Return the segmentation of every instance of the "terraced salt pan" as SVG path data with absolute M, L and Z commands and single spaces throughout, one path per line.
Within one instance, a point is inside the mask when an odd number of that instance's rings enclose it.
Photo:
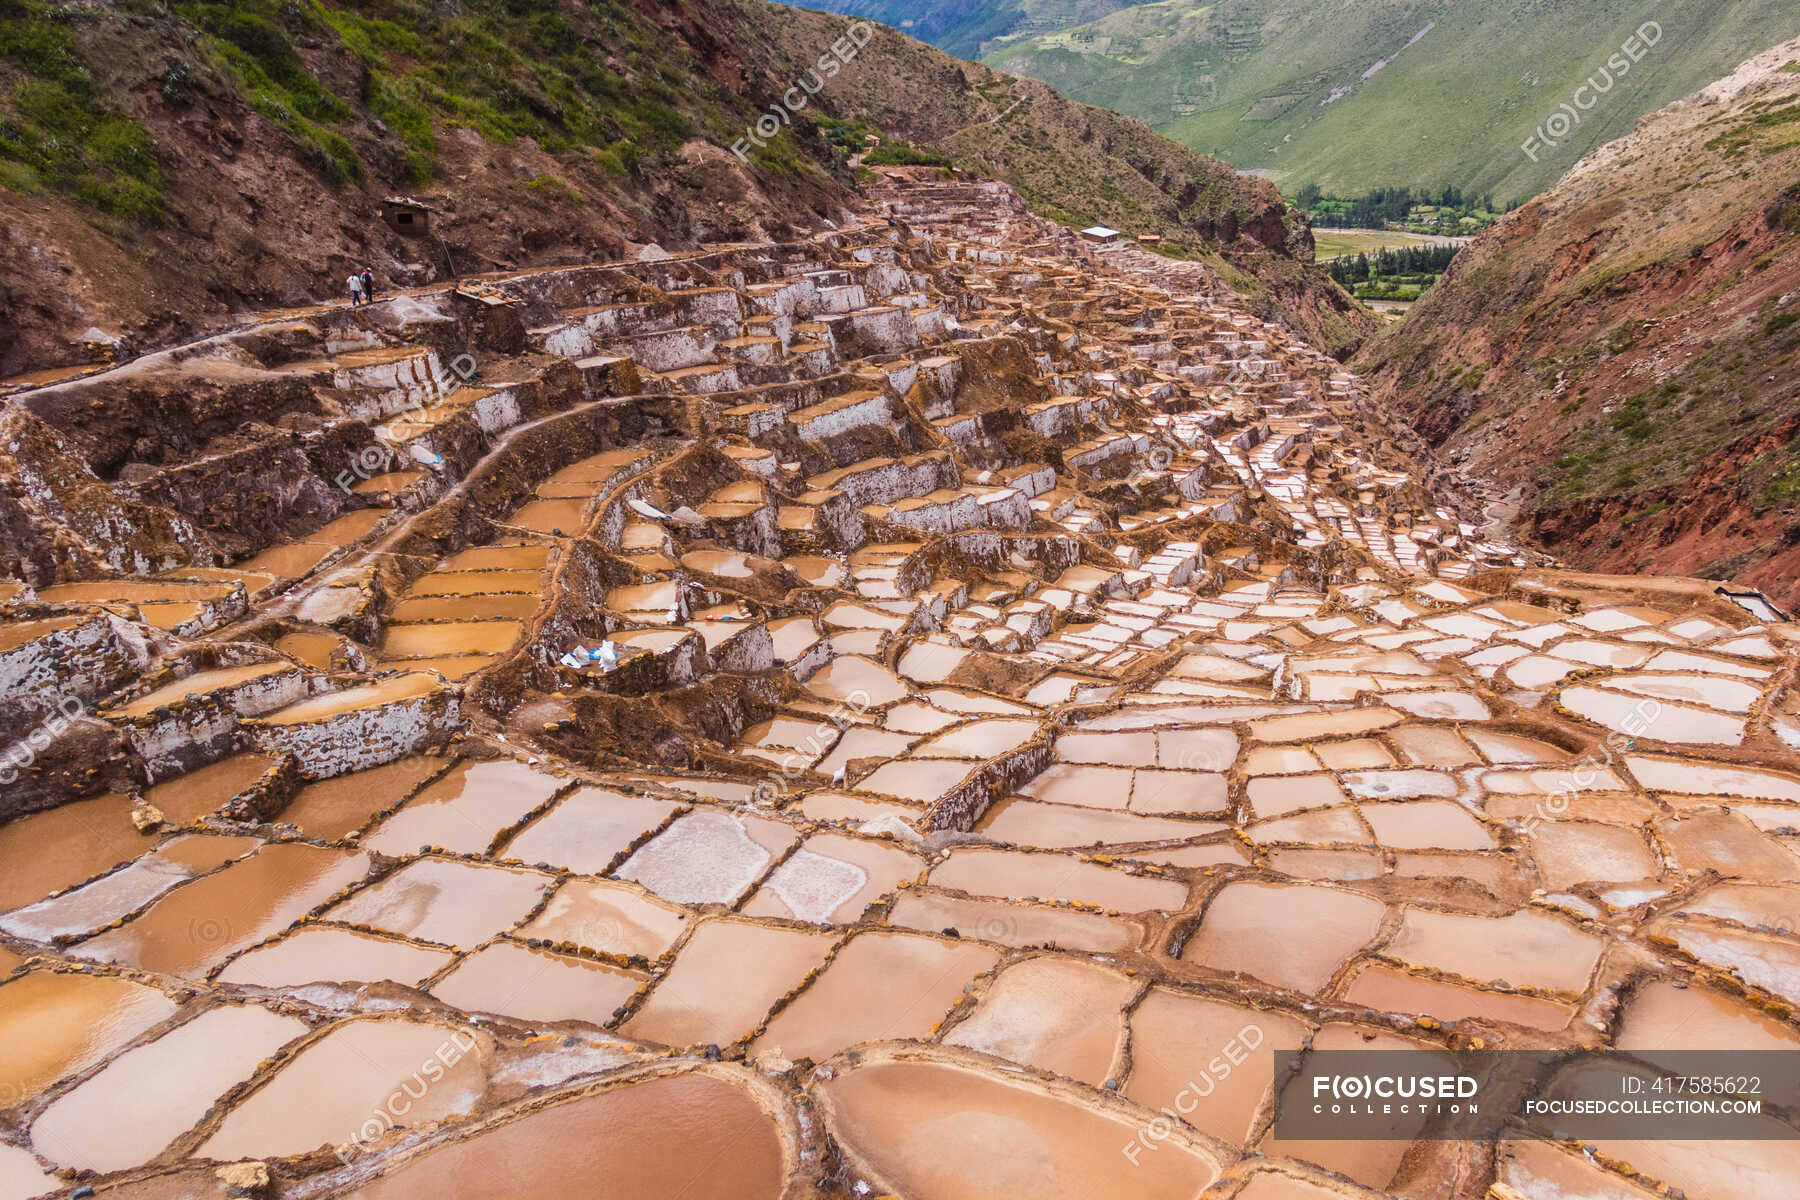
M 913 735 L 863 727 L 849 729 L 834 745 L 830 752 L 819 758 L 811 769 L 818 774 L 834 779 L 860 778 L 874 768 L 903 753 L 916 740 Z M 808 761 L 808 750 L 796 751 L 797 757 L 782 759 L 784 766 L 805 766 Z M 959 764 L 965 774 L 969 768 L 969 764 Z M 903 764 L 890 764 L 898 768 Z
M 1392 1139 L 1357 1141 L 1302 1141 L 1265 1137 L 1257 1148 L 1265 1154 L 1291 1156 L 1324 1166 L 1372 1188 L 1389 1189 L 1412 1141 L 1419 1135 L 1428 1119 L 1413 1112 L 1382 1117 L 1382 1129 L 1394 1133 Z M 1333 1024 L 1322 1027 L 1313 1037 L 1314 1050 L 1402 1050 L 1430 1052 L 1432 1048 L 1422 1043 L 1348 1025 Z M 1297 1087 L 1297 1077 L 1282 1100 L 1283 1105 L 1305 1103 Z M 1454 1069 L 1454 1059 L 1440 1053 L 1434 1061 L 1447 1071 Z
M 356 1139 L 373 1119 L 378 1130 L 385 1124 L 372 1114 L 386 1113 L 395 1093 L 403 1090 L 411 1105 L 400 1120 L 414 1126 L 472 1112 L 486 1090 L 491 1044 L 485 1034 L 451 1025 L 376 1018 L 343 1022 L 304 1048 L 264 1085 L 236 1105 L 213 1134 L 195 1152 L 200 1156 L 226 1161 L 294 1155 Z M 426 1081 L 421 1065 L 430 1059 L 442 1065 L 443 1075 Z
M 1327 768 L 1336 771 L 1353 771 L 1366 768 L 1384 768 L 1394 766 L 1396 761 L 1393 756 L 1381 742 L 1371 739 L 1355 739 L 1347 741 L 1322 743 L 1316 750 L 1319 759 Z
M 1215 821 L 1188 821 L 1099 810 L 1012 797 L 993 805 L 976 827 L 976 831 L 998 841 L 1050 849 L 1133 844 L 1192 839 L 1219 831 L 1223 826 Z
M 834 935 L 770 927 L 730 918 L 711 918 L 700 922 L 677 953 L 675 964 L 658 980 L 649 997 L 618 1030 L 626 1037 L 676 1046 L 713 1044 L 724 1045 L 756 1028 L 779 998 L 798 986 L 806 974 L 822 964 L 834 941 Z
M 1655 877 L 1659 866 L 1640 832 L 1616 826 L 1584 822 L 1545 822 L 1530 831 L 1531 852 L 1544 887 L 1558 892 L 1582 883 L 1636 880 Z
M 375 814 L 391 807 L 445 767 L 442 759 L 419 756 L 402 759 L 365 771 L 313 782 L 302 788 L 281 812 L 277 820 L 294 825 L 309 835 L 332 840 L 343 839 L 366 825 Z
M 1655 675 L 1647 674 L 1619 674 L 1604 680 L 1605 686 L 1634 694 L 1703 705 L 1710 708 L 1743 715 L 1762 697 L 1761 689 L 1738 681 L 1706 675 L 1684 674 Z
M 191 694 L 203 694 L 238 686 L 263 677 L 292 669 L 288 663 L 259 663 L 199 672 L 173 681 L 124 704 L 117 711 L 119 715 L 129 717 L 150 715 L 158 707 L 179 701 Z
M 307 1023 L 254 1006 L 226 1006 L 210 1009 L 158 1039 L 114 1058 L 104 1069 L 49 1105 L 31 1126 L 31 1139 L 39 1151 L 62 1165 L 102 1172 L 119 1170 L 146 1162 L 195 1124 L 228 1089 L 247 1078 L 282 1046 L 309 1031 Z
M 1800 897 L 1787 887 L 1751 884 L 1723 883 L 1709 888 L 1677 910 L 1682 913 L 1715 918 L 1754 928 L 1761 928 L 1780 933 L 1791 933 L 1800 929 Z
M 1704 709 L 1647 698 L 1636 698 L 1622 693 L 1589 686 L 1575 686 L 1564 689 L 1559 695 L 1559 703 L 1570 712 L 1618 733 L 1679 744 L 1736 746 L 1742 742 L 1745 726 L 1743 720 Z
M 430 784 L 361 839 L 365 848 L 390 855 L 412 854 L 429 845 L 460 853 L 479 853 L 486 850 L 495 837 L 549 799 L 565 781 L 533 771 L 523 763 L 502 760 L 488 762 L 466 761 L 455 766 L 441 778 Z
M 1124 920 L 1062 907 L 953 897 L 941 893 L 914 889 L 902 893 L 895 901 L 888 916 L 889 925 L 937 934 L 954 929 L 959 936 L 1016 947 L 1045 946 L 1095 953 L 1116 951 L 1136 944 L 1142 934 L 1135 925 Z
M 409 597 L 459 597 L 500 593 L 518 593 L 536 595 L 542 587 L 543 573 L 537 570 L 497 570 L 463 571 L 437 570 L 419 577 L 407 592 Z
M 699 1071 L 687 1071 L 577 1096 L 420 1155 L 346 1194 L 356 1200 L 411 1200 L 424 1195 L 456 1196 L 461 1200 L 511 1200 L 527 1193 L 542 1200 L 588 1200 L 605 1195 L 624 1197 L 679 1197 L 683 1200 L 781 1200 L 789 1169 L 783 1131 L 751 1090 L 730 1079 Z
M 264 843 L 254 838 L 190 836 L 173 839 L 122 869 L 59 896 L 0 917 L 0 930 L 31 940 L 48 943 L 59 936 L 87 934 L 124 917 L 182 883 L 257 849 Z
M 263 723 L 274 726 L 286 726 L 321 722 L 346 713 L 374 708 L 432 694 L 442 689 L 442 683 L 433 676 L 418 672 L 406 672 L 386 677 L 373 684 L 358 686 L 316 696 L 281 709 L 260 719 Z
M 1693 812 L 1677 819 L 1659 818 L 1655 824 L 1676 865 L 1683 870 L 1713 870 L 1724 876 L 1767 882 L 1800 882 L 1800 860 L 1787 847 L 1759 832 L 1742 814 L 1723 810 Z
M 1615 1045 L 1622 1051 L 1694 1050 L 1701 1051 L 1728 1048 L 1740 1050 L 1790 1051 L 1800 1048 L 1800 1037 L 1790 1025 L 1742 1001 L 1693 984 L 1681 989 L 1669 981 L 1655 980 L 1644 983 L 1624 1003 Z
M 1308 812 L 1256 822 L 1245 829 L 1245 834 L 1258 844 L 1267 845 L 1275 843 L 1370 843 L 1374 834 L 1350 806 Z
M 146 789 L 144 798 L 174 823 L 192 822 L 216 813 L 226 802 L 252 786 L 275 765 L 277 759 L 265 754 L 248 753 L 232 756 Z
M 1598 1152 L 1623 1163 L 1690 1196 L 1781 1196 L 1791 1194 L 1800 1159 L 1791 1140 L 1778 1140 L 1789 1136 L 1771 1115 L 1745 1119 L 1762 1128 L 1758 1136 L 1772 1140 L 1712 1141 L 1630 1141 L 1595 1139 Z
M 501 654 L 517 645 L 525 627 L 519 620 L 484 619 L 464 622 L 439 621 L 414 625 L 389 625 L 380 641 L 383 658 L 396 660 L 441 658 L 468 655 Z
M 585 949 L 628 958 L 636 955 L 655 961 L 686 932 L 691 918 L 685 910 L 657 901 L 628 885 L 607 880 L 571 879 L 556 891 L 541 913 L 517 932 L 521 938 L 539 938 L 554 943 L 568 942 Z
M 1341 1192 L 1323 1182 L 1311 1182 L 1271 1168 L 1252 1175 L 1246 1185 L 1237 1195 L 1236 1200 L 1340 1200 Z
M 1482 990 L 1411 974 L 1374 962 L 1360 969 L 1344 992 L 1346 1002 L 1392 1013 L 1427 1015 L 1446 1022 L 1474 1019 L 1504 1022 L 1550 1032 L 1563 1030 L 1575 1014 L 1572 1006 L 1529 996 Z
M 1115 1196 L 1148 1200 L 1190 1200 L 1219 1176 L 1220 1165 L 1210 1154 L 1175 1139 L 1160 1143 L 1157 1155 L 1145 1155 L 1143 1168 L 1127 1172 L 1118 1165 L 1118 1147 L 1130 1141 L 1136 1129 L 1130 1119 L 1020 1081 L 937 1062 L 881 1061 L 850 1066 L 812 1085 L 832 1134 L 851 1157 L 884 1186 L 915 1200 L 980 1200 L 1001 1195 L 1033 1196 L 1048 1200 L 1101 1200 Z
M 1527 1196 L 1594 1198 L 1598 1200 L 1652 1200 L 1656 1193 L 1640 1189 L 1621 1176 L 1611 1173 L 1578 1153 L 1571 1153 L 1551 1144 L 1534 1141 L 1502 1142 L 1497 1164 L 1497 1180 Z
M 1119 911 L 1180 910 L 1187 901 L 1187 886 L 1173 880 L 1135 876 L 1065 855 L 1022 853 L 1018 851 L 960 848 L 932 870 L 927 880 L 934 886 L 979 895 L 1073 901 Z
M 126 964 L 169 974 L 199 977 L 240 951 L 275 934 L 367 873 L 370 863 L 367 855 L 297 843 L 270 844 L 218 871 L 168 893 L 118 929 L 81 942 L 70 952 L 78 957 Z
M 841 701 L 855 708 L 877 707 L 906 698 L 910 692 L 903 680 L 872 659 L 853 655 L 835 658 L 806 680 L 808 690 L 829 700 Z
M 1285 746 L 1255 746 L 1245 756 L 1244 773 L 1251 776 L 1282 775 L 1316 772 L 1323 763 L 1311 750 L 1299 747 Z
M 844 824 L 858 830 L 871 823 L 899 823 L 905 826 L 923 814 L 921 809 L 896 802 L 876 800 L 847 793 L 826 790 L 811 792 L 801 799 L 797 809 L 802 818 Z
M 355 894 L 327 912 L 326 918 L 348 924 L 364 925 L 401 936 L 453 947 L 473 946 L 514 925 L 536 906 L 551 879 L 538 872 L 430 858 L 417 860 Z
M 501 852 L 506 857 L 592 874 L 600 873 L 640 837 L 659 826 L 680 807 L 676 802 L 599 787 L 582 787 L 569 794 L 511 839 Z
M 1041 729 L 1036 720 L 997 718 L 972 722 L 930 739 L 912 751 L 913 756 L 925 758 L 985 759 L 1016 749 L 1036 737 Z
M 1275 1050 L 1300 1048 L 1308 1029 L 1304 1023 L 1285 1013 L 1255 1010 L 1168 988 L 1153 987 L 1131 1015 L 1132 1069 L 1122 1091 L 1130 1099 L 1154 1111 L 1173 1109 L 1193 1127 L 1237 1145 L 1248 1144 L 1269 1103 Z M 1225 1060 L 1227 1047 L 1239 1061 Z
M 616 871 L 616 877 L 635 881 L 661 897 L 680 903 L 734 903 L 759 879 L 778 854 L 785 852 L 799 837 L 790 827 L 776 821 L 750 816 L 740 817 L 710 809 L 699 809 L 683 816 L 632 854 Z
M 1384 873 L 1384 863 L 1377 853 L 1361 849 L 1294 847 L 1274 847 L 1268 851 L 1269 865 L 1275 870 L 1294 878 L 1324 882 L 1341 882 L 1351 880 L 1377 878 Z
M 395 605 L 388 617 L 396 630 L 402 623 L 419 622 L 455 622 L 460 623 L 504 619 L 523 621 L 533 616 L 542 604 L 542 598 L 535 594 L 505 594 L 466 597 L 450 596 L 430 596 L 404 600 Z
M 580 1021 L 602 1027 L 614 1020 L 614 1010 L 628 1002 L 647 978 L 645 974 L 501 941 L 472 954 L 429 990 L 439 999 L 467 1012 L 492 1013 L 528 1022 Z
M 901 880 L 917 877 L 923 863 L 912 854 L 875 842 L 832 834 L 819 834 L 809 838 L 777 867 L 741 910 L 745 915 L 794 919 L 816 924 L 849 923 L 861 915 L 868 905 L 893 890 Z
M 0 1080 L 6 1081 L 8 1106 L 29 1100 L 63 1077 L 89 1069 L 175 1013 L 178 1005 L 161 991 L 121 978 L 36 971 L 0 984 Z
M 0 1144 L 0 1196 L 8 1200 L 21 1200 L 54 1193 L 61 1185 L 61 1180 L 44 1169 L 27 1150 L 7 1144 Z
M 861 792 L 924 804 L 933 802 L 962 783 L 974 768 L 974 764 L 960 760 L 912 760 L 908 759 L 882 765 L 857 781 L 857 789 Z
M 1800 1003 L 1800 946 L 1786 939 L 1719 926 L 1675 920 L 1662 920 L 1651 924 L 1652 931 L 1673 940 L 1685 953 L 1702 962 L 1731 972 L 1745 983 L 1761 988 L 1792 1003 Z
M 387 980 L 414 987 L 450 963 L 453 954 L 401 940 L 321 925 L 308 925 L 269 945 L 255 949 L 234 959 L 219 975 L 220 982 L 278 989 L 330 982 L 359 983 Z
M 1548 742 L 1535 738 L 1493 730 L 1473 727 L 1465 731 L 1468 740 L 1477 747 L 1489 762 L 1499 766 L 1563 761 L 1569 757 L 1566 752 Z
M 1414 800 L 1388 803 L 1363 803 L 1357 806 L 1360 814 L 1374 832 L 1378 842 L 1387 847 L 1405 849 L 1489 850 L 1499 848 L 1491 833 L 1465 809 L 1453 802 Z
M 1199 927 L 1182 950 L 1181 960 L 1221 971 L 1243 973 L 1275 985 L 1313 993 L 1320 991 L 1344 962 L 1375 938 L 1385 909 L 1379 901 L 1352 892 L 1321 886 L 1234 882 L 1226 885 L 1208 904 Z
M 856 1043 L 894 1038 L 924 1039 L 960 997 L 968 981 L 992 969 L 999 959 L 995 951 L 980 945 L 898 932 L 868 932 L 853 937 L 802 994 L 774 1017 L 752 1048 L 752 1053 L 777 1052 L 788 1058 L 810 1058 L 818 1062 Z
M 1500 918 L 1439 912 L 1413 907 L 1404 912 L 1399 928 L 1382 953 L 1418 967 L 1432 968 L 1490 985 L 1526 985 L 1546 990 L 1579 993 L 1585 989 L 1602 949 L 1602 939 L 1563 920 L 1535 910 L 1521 910 Z
M 1110 1076 L 1124 1037 L 1123 1007 L 1140 985 L 1117 971 L 1077 958 L 1042 956 L 1017 961 L 1000 972 L 973 1014 L 945 1035 L 945 1042 L 1063 1075 L 1097 1086 Z
M 1481 763 L 1481 759 L 1454 729 L 1427 725 L 1408 724 L 1393 728 L 1386 734 L 1411 763 L 1421 766 L 1454 767 Z
M 1795 801 L 1800 801 L 1800 778 L 1771 771 L 1688 759 L 1627 755 L 1625 761 L 1632 775 L 1648 790 L 1669 792 Z
M 1346 803 L 1348 798 L 1333 776 L 1326 774 L 1304 774 L 1280 776 L 1264 776 L 1250 779 L 1246 787 L 1246 794 L 1254 814 L 1260 818 L 1268 818 Z
M 1224 774 L 1140 768 L 1134 771 L 1128 810 L 1134 813 L 1224 817 L 1229 806 L 1227 782 Z

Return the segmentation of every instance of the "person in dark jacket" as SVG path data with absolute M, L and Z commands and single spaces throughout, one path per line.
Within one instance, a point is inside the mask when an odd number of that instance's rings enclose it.
M 374 299 L 374 277 L 371 270 L 365 266 L 360 275 L 364 303 L 371 303 Z

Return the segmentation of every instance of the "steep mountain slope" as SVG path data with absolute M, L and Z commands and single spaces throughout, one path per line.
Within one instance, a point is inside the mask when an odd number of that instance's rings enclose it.
M 1280 318 L 1330 352 L 1342 355 L 1366 338 L 1375 326 L 1368 314 L 1314 266 L 1311 232 L 1303 215 L 1287 208 L 1275 187 L 1157 135 L 1135 119 L 1071 101 L 1048 86 L 956 59 L 880 26 L 853 66 L 829 82 L 820 96 L 820 107 L 893 133 L 937 160 L 1014 185 L 1039 214 L 1081 227 L 1098 221 L 1133 234 L 1154 233 L 1169 239 L 1171 251 L 1198 261 L 1261 317 Z M 802 75 L 818 50 L 842 34 L 842 18 L 821 13 L 777 8 L 747 0 L 738 10 L 754 18 L 735 28 L 732 41 L 747 58 L 769 65 L 771 98 Z M 754 20 L 758 13 L 780 13 L 778 21 Z
M 828 0 L 807 5 L 880 22 L 965 59 L 979 59 L 983 46 L 1004 38 L 1052 32 L 1091 21 L 1128 6 L 1133 0 Z
M 1360 363 L 1376 390 L 1412 413 L 1423 432 L 1505 493 L 1527 532 L 1574 565 L 1605 570 L 1650 570 L 1740 579 L 1800 604 L 1800 253 L 1800 39 L 1759 54 L 1726 78 L 1644 120 L 1637 131 L 1588 156 L 1551 190 L 1474 240 L 1398 331 L 1366 352 Z
M 1071 104 L 1037 84 L 1018 84 L 883 29 L 764 147 L 742 159 L 729 148 L 847 33 L 848 20 L 747 0 L 563 3 L 558 0 L 382 0 L 361 4 L 125 0 L 113 6 L 54 6 L 46 0 L 0 1 L 0 375 L 168 343 L 248 309 L 338 296 L 350 270 L 372 264 L 386 287 L 426 282 L 447 271 L 440 247 L 393 234 L 376 218 L 380 197 L 401 190 L 432 202 L 452 262 L 463 272 L 617 256 L 653 240 L 673 246 L 781 235 L 830 220 L 856 182 L 847 129 L 942 143 L 938 158 L 979 169 L 1002 157 L 1019 164 L 1018 183 L 1040 209 L 1178 237 L 1258 292 L 1261 305 L 1342 353 L 1370 327 L 1336 287 L 1310 268 L 1310 232 L 1270 187 L 1158 137 L 1136 122 Z
M 1778 0 L 1702 0 L 1673 6 L 1653 0 L 1504 0 L 1472 4 L 1441 0 L 1164 0 L 1123 9 L 1084 25 L 987 44 L 987 62 L 1001 69 L 1039 77 L 1074 98 L 1137 115 L 1176 140 L 1245 168 L 1270 172 L 1289 193 L 1308 181 L 1342 195 L 1382 186 L 1457 186 L 1469 193 L 1491 192 L 1501 203 L 1526 199 L 1547 186 L 1587 151 L 1630 130 L 1636 117 L 1714 80 L 1751 54 L 1796 32 L 1792 5 Z M 1567 101 L 1581 122 L 1550 146 L 1545 138 L 1527 155 L 1521 147 Z M 1573 93 L 1592 76 L 1595 92 Z

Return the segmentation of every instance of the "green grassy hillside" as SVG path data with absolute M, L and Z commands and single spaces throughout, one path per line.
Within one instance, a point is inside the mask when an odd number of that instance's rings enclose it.
M 103 5 L 0 1 L 0 375 L 160 346 L 222 323 L 233 313 L 335 296 L 347 271 L 369 265 L 396 286 L 428 282 L 445 256 L 394 234 L 374 217 L 383 195 L 412 192 L 441 210 L 435 226 L 463 271 L 619 257 L 652 240 L 668 247 L 787 237 L 841 215 L 859 180 L 851 162 L 867 133 L 916 144 L 922 157 L 1013 181 L 1041 213 L 1170 236 L 1249 280 L 1256 302 L 1336 350 L 1348 351 L 1372 326 L 1312 261 L 1310 232 L 1272 187 L 1157 135 L 1137 120 L 1071 102 L 1038 82 L 1001 75 L 880 27 L 812 102 L 742 159 L 731 150 L 855 24 L 847 18 L 749 0 L 590 0 L 362 0 L 125 0 Z
M 1138 116 L 1172 138 L 1245 169 L 1266 172 L 1289 193 L 1308 181 L 1342 195 L 1388 185 L 1436 187 L 1451 183 L 1469 192 L 1491 192 L 1500 203 L 1524 200 L 1545 188 L 1589 150 L 1629 131 L 1638 117 L 1713 80 L 1750 55 L 1794 33 L 1795 11 L 1787 0 L 1701 0 L 1674 6 L 1650 0 L 1492 0 L 1474 5 L 1435 0 L 1226 0 L 1166 0 L 1129 8 L 1062 30 L 1005 35 L 985 43 L 986 61 L 1002 70 L 1035 76 L 1075 98 Z M 1535 160 L 1520 147 L 1592 74 L 1604 85 L 1607 60 L 1648 20 L 1661 26 L 1661 36 L 1608 89 L 1560 144 L 1534 148 Z

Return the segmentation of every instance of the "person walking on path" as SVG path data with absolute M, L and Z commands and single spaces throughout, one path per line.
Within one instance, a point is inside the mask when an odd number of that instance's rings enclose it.
M 350 304 L 352 308 L 356 307 L 363 297 L 361 275 L 353 274 L 347 278 L 350 295 Z
M 372 303 L 374 299 L 374 277 L 371 269 L 365 266 L 360 275 L 361 287 L 364 303 Z

